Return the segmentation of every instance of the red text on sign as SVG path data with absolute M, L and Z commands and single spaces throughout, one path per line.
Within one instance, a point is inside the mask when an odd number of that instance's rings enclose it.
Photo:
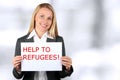
M 34 54 L 26 54 L 28 55 L 23 55 L 22 58 L 24 60 L 59 60 L 60 59 L 59 55 L 55 54 L 36 54 L 38 55 Z
M 23 52 L 37 52 L 39 49 L 39 47 L 23 47 Z

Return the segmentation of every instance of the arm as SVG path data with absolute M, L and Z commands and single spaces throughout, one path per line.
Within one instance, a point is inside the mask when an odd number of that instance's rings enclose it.
M 57 71 L 58 75 L 58 77 L 63 78 L 67 76 L 70 76 L 72 74 L 73 70 L 73 68 L 71 64 L 72 64 L 72 61 L 69 57 L 66 56 L 65 54 L 65 50 L 64 41 L 62 37 L 57 37 L 56 41 L 57 39 L 57 42 L 62 42 L 62 57 L 63 55 L 62 60 L 62 71 Z M 67 59 L 69 58 L 70 60 L 71 61 L 67 60 L 70 61 L 68 62 L 69 65 L 68 65 L 69 67 L 68 69 L 66 64 L 63 63 L 68 61 L 65 60 L 66 58 L 67 57 Z M 71 63 L 69 64 L 69 62 Z
M 20 70 L 21 66 L 21 58 L 20 53 L 21 55 L 20 51 L 21 49 L 20 45 L 21 47 L 20 42 L 22 42 L 18 39 L 16 44 L 15 51 L 15 57 L 13 59 L 13 66 L 14 64 L 13 73 L 14 77 L 18 79 L 22 78 L 23 74 Z

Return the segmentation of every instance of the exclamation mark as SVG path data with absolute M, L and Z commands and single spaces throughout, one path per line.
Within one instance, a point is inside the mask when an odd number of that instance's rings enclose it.
M 58 60 L 60 60 L 59 53 L 58 55 Z

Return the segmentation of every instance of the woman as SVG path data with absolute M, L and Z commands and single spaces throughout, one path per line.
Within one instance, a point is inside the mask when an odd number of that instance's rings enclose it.
M 60 80 L 60 79 L 71 75 L 73 71 L 72 65 L 72 61 L 70 57 L 66 56 L 65 55 L 65 50 L 63 38 L 58 35 L 58 33 L 56 19 L 55 13 L 53 7 L 49 4 L 47 3 L 43 3 L 38 5 L 33 13 L 31 22 L 29 32 L 28 30 L 28 34 L 18 39 L 16 45 L 15 53 L 15 57 L 13 59 L 13 66 L 14 66 L 13 70 L 13 74 L 15 78 L 20 79 L 22 78 L 24 80 Z M 21 71 L 21 63 L 22 57 L 20 56 L 21 54 L 21 42 L 62 42 L 62 55 L 61 59 L 62 65 L 62 71 Z

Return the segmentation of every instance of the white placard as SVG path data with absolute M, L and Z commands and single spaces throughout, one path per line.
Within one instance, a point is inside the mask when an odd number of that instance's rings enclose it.
M 22 58 L 21 69 L 23 71 L 60 71 L 62 70 L 62 66 L 60 58 L 61 58 L 62 54 L 62 43 L 60 42 L 52 42 L 42 43 L 38 44 L 40 43 L 29 42 L 25 42 L 23 43 L 22 41 L 21 46 L 21 54 Z

